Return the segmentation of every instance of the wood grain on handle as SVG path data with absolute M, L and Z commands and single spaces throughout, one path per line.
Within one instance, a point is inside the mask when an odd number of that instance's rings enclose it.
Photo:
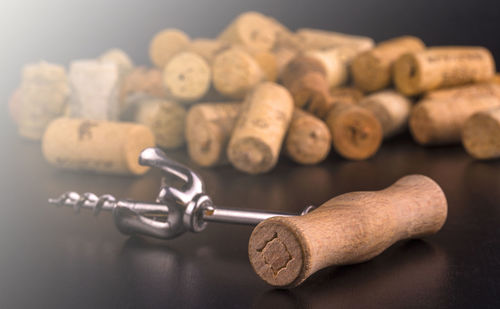
M 436 233 L 443 225 L 447 216 L 447 204 L 445 195 L 439 186 L 430 178 L 420 175 L 411 175 L 402 178 L 390 187 L 380 191 L 347 193 L 331 199 L 310 213 L 300 217 L 273 217 L 262 222 L 254 229 L 249 242 L 249 257 L 253 268 L 262 279 L 274 286 L 289 287 L 298 285 L 315 272 L 328 266 L 358 263 L 371 259 L 399 240 L 419 237 Z

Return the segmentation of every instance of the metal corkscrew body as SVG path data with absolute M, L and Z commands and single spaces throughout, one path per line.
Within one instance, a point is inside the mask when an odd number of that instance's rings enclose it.
M 120 232 L 130 235 L 138 234 L 165 239 L 175 238 L 188 231 L 199 232 L 205 229 L 208 222 L 214 222 L 255 225 L 268 218 L 276 216 L 295 216 L 292 214 L 216 207 L 209 196 L 205 194 L 203 181 L 194 171 L 168 158 L 163 151 L 157 148 L 147 148 L 139 155 L 139 164 L 159 168 L 165 173 L 176 177 L 183 181 L 183 185 L 179 189 L 168 185 L 163 178 L 158 196 L 155 203 L 149 203 L 125 200 L 119 200 L 108 194 L 98 196 L 92 193 L 79 194 L 75 192 L 67 192 L 57 198 L 49 199 L 49 203 L 58 206 L 65 206 L 72 207 L 77 213 L 82 209 L 91 209 L 96 216 L 102 211 L 111 211 L 116 225 Z M 314 206 L 308 206 L 301 214 L 305 214 L 312 210 Z

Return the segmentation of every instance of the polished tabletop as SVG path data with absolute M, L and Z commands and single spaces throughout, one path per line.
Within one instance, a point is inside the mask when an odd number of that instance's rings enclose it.
M 247 244 L 252 227 L 212 223 L 201 233 L 190 233 L 173 240 L 159 240 L 121 235 L 115 228 L 110 213 L 103 213 L 96 217 L 83 210 L 77 216 L 72 209 L 49 206 L 46 200 L 69 190 L 99 194 L 110 193 L 120 198 L 153 201 L 159 189 L 161 173 L 155 169 L 140 177 L 108 176 L 57 170 L 44 162 L 39 143 L 19 139 L 10 127 L 8 145 L 2 151 L 4 179 L 0 215 L 0 307 L 103 308 L 117 307 L 216 308 L 269 308 L 279 306 L 283 308 L 365 308 L 369 307 L 398 308 L 467 308 L 480 304 L 494 308 L 500 305 L 498 294 L 500 287 L 500 161 L 478 162 L 469 157 L 460 146 L 425 148 L 416 145 L 408 134 L 385 143 L 380 151 L 370 160 L 358 162 L 347 161 L 333 154 L 318 166 L 299 166 L 283 156 L 272 173 L 256 176 L 243 174 L 228 166 L 211 169 L 199 168 L 189 161 L 184 150 L 167 151 L 167 155 L 195 169 L 206 182 L 207 191 L 216 204 L 229 207 L 298 212 L 307 205 L 318 205 L 336 195 L 353 191 L 382 189 L 405 175 L 418 173 L 429 176 L 438 182 L 445 192 L 450 207 L 447 222 L 438 234 L 419 240 L 401 241 L 371 261 L 357 265 L 327 268 L 315 274 L 300 287 L 288 290 L 274 289 L 263 282 L 254 274 L 247 257 Z

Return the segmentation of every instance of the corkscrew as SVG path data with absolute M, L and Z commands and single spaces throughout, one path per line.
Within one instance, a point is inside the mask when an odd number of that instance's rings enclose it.
M 215 206 L 211 199 L 205 192 L 205 187 L 201 177 L 192 170 L 168 158 L 163 151 L 157 148 L 147 148 L 139 155 L 139 164 L 161 169 L 165 173 L 180 179 L 184 184 L 178 188 L 168 185 L 164 177 L 155 203 L 150 203 L 117 199 L 111 195 L 107 194 L 100 196 L 90 193 L 79 194 L 75 192 L 66 192 L 57 198 L 49 199 L 49 203 L 58 206 L 65 206 L 72 207 L 77 213 L 82 209 L 91 209 L 96 216 L 102 211 L 111 211 L 116 225 L 120 232 L 130 235 L 140 234 L 165 239 L 175 238 L 188 231 L 199 232 L 205 229 L 208 222 L 212 222 L 255 225 L 266 219 L 277 216 L 295 216 L 294 214 L 238 209 L 232 209 Z M 300 215 L 310 212 L 315 206 L 307 206 Z

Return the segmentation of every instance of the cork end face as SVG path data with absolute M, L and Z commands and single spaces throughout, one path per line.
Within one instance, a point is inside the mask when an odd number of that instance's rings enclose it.
M 399 92 L 405 95 L 415 95 L 423 91 L 419 87 L 422 75 L 420 67 L 414 55 L 410 54 L 407 54 L 402 56 L 395 62 L 394 67 L 394 83 Z
M 474 115 L 466 121 L 462 134 L 462 139 L 464 147 L 471 156 L 477 159 L 491 159 L 500 157 L 500 122 L 497 120 L 491 117 L 486 113 L 481 112 Z
M 277 159 L 273 158 L 272 151 L 268 145 L 257 139 L 252 137 L 248 137 L 237 141 L 228 148 L 228 158 L 235 168 L 248 173 L 253 174 L 265 173 L 273 168 L 276 163 Z
M 140 175 L 146 173 L 150 168 L 147 166 L 140 165 L 138 159 L 141 152 L 146 148 L 155 146 L 155 140 L 154 136 L 152 132 L 148 127 L 141 125 L 135 125 L 131 127 L 128 136 L 127 141 L 124 146 L 124 153 L 127 167 L 131 174 Z
M 432 115 L 424 103 L 419 103 L 421 104 L 416 105 L 411 112 L 409 119 L 409 125 L 410 131 L 413 137 L 416 142 L 422 145 L 429 145 L 433 138 L 433 133 L 435 130 L 434 125 L 434 121 L 431 115 Z
M 252 266 L 257 275 L 269 284 L 273 286 L 282 287 L 288 287 L 295 286 L 302 282 L 305 267 L 303 250 L 297 237 L 288 226 L 282 223 L 278 220 L 270 219 L 258 225 L 254 230 L 249 241 L 249 258 Z
M 150 44 L 149 48 L 149 52 L 150 58 L 153 64 L 157 67 L 161 69 L 167 64 L 169 58 L 187 46 L 190 41 L 190 37 L 181 30 L 170 28 L 172 29 L 166 29 L 156 34 L 153 38 Z
M 190 52 L 183 52 L 173 57 L 165 67 L 163 75 L 163 82 L 168 92 L 175 98 L 182 101 L 195 101 L 200 99 L 208 92 L 211 82 L 211 71 L 209 66 L 205 60 L 202 57 Z
M 267 51 L 272 48 L 276 39 L 276 32 L 267 17 L 257 12 L 247 12 L 240 15 L 238 18 L 236 27 L 240 38 L 243 44 L 257 51 Z
M 332 135 L 333 146 L 339 154 L 346 158 L 354 160 L 364 160 L 374 155 L 380 147 L 383 137 L 383 131 L 380 123 L 370 111 L 360 108 L 353 107 L 335 116 L 335 120 L 326 121 L 332 124 L 330 128 Z
M 364 52 L 353 60 L 351 64 L 351 71 L 354 83 L 361 90 L 370 92 L 378 90 L 386 87 L 390 84 L 391 80 L 390 81 L 391 74 L 389 66 L 384 66 L 377 57 L 376 57 L 369 52 Z

